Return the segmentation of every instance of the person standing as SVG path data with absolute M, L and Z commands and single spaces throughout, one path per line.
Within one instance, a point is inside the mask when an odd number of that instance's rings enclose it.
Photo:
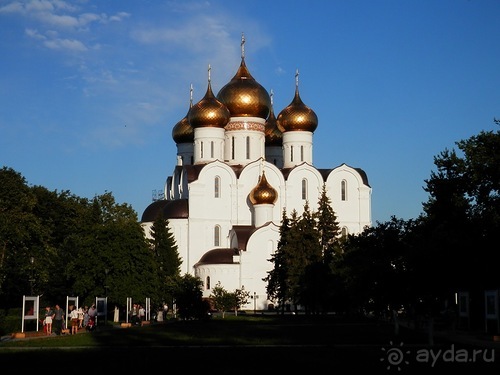
M 95 304 L 92 304 L 90 308 L 88 310 L 89 321 L 87 326 L 88 330 L 92 330 L 96 328 L 97 321 L 96 320 L 97 314 L 97 310 Z
M 57 303 L 55 306 L 54 313 L 52 316 L 53 326 L 53 330 L 56 335 L 61 335 L 63 327 L 63 322 L 65 315 L 64 311 Z
M 77 310 L 75 305 L 71 305 L 70 308 L 71 330 L 71 334 L 77 334 L 78 332 L 78 310 Z
M 50 306 L 46 306 L 45 310 L 45 316 L 44 320 L 45 324 L 46 334 L 50 336 L 52 333 L 52 321 L 54 312 L 51 308 Z
M 78 309 L 78 329 L 83 328 L 84 312 L 84 311 L 81 305 Z

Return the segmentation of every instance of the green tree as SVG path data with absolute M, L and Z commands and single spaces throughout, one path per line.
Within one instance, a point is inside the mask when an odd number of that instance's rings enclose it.
M 33 211 L 37 203 L 36 197 L 23 176 L 11 168 L 3 167 L 0 171 L 0 306 L 7 307 L 20 304 L 22 300 L 22 295 L 39 294 L 38 276 L 43 268 L 42 263 L 46 253 L 47 234 L 38 218 Z
M 230 310 L 235 309 L 235 306 L 237 306 L 236 294 L 227 291 L 222 285 L 220 281 L 212 288 L 210 298 L 213 304 L 214 308 L 222 313 L 222 318 L 225 318 L 225 313 Z
M 105 193 L 104 195 L 96 196 L 89 208 L 93 222 L 90 229 L 69 237 L 63 244 L 65 252 L 71 254 L 71 259 L 68 259 L 64 274 L 72 287 L 71 291 L 77 295 L 83 296 L 86 302 L 90 303 L 96 296 L 108 296 L 108 303 L 123 306 L 127 297 L 140 301 L 150 298 L 156 304 L 160 304 L 162 300 L 157 287 L 159 279 L 158 268 L 155 256 L 150 249 L 136 215 L 129 205 L 117 205 L 111 193 Z
M 271 256 L 269 260 L 273 265 L 272 269 L 268 271 L 267 276 L 262 280 L 266 282 L 266 290 L 267 294 L 272 300 L 276 301 L 281 309 L 281 312 L 284 313 L 285 306 L 289 295 L 288 284 L 288 265 L 286 259 L 286 252 L 291 240 L 291 232 L 290 234 L 291 225 L 290 220 L 287 215 L 285 209 L 283 209 L 280 230 L 280 237 L 278 242 L 277 249 Z
M 429 193 L 429 200 L 423 204 L 425 215 L 422 220 L 425 236 L 420 238 L 421 257 L 414 256 L 417 271 L 425 275 L 425 284 L 429 295 L 440 300 L 451 299 L 457 290 L 471 289 L 498 288 L 498 283 L 496 266 L 500 260 L 498 252 L 493 249 L 491 245 L 500 241 L 500 132 L 483 131 L 476 135 L 456 143 L 459 150 L 445 150 L 433 159 L 437 169 L 426 181 L 425 191 Z M 424 262 L 425 256 L 430 257 L 432 264 Z
M 210 308 L 208 302 L 202 299 L 202 291 L 203 283 L 200 278 L 187 273 L 175 280 L 176 284 L 173 292 L 175 304 L 177 305 L 178 312 L 181 319 L 202 319 L 208 316 L 209 308 Z
M 313 215 L 316 227 L 319 234 L 319 241 L 322 251 L 324 263 L 329 264 L 333 257 L 340 252 L 339 239 L 341 231 L 337 218 L 332 206 L 331 201 L 327 194 L 326 184 L 323 185 L 320 197 L 318 201 L 318 210 Z
M 169 228 L 169 222 L 160 215 L 153 223 L 150 231 L 151 237 L 149 241 L 150 245 L 159 267 L 158 274 L 159 272 L 158 288 L 162 295 L 163 301 L 169 301 L 172 299 L 171 290 L 169 287 L 169 280 L 174 280 L 180 276 L 180 267 L 182 262 L 179 255 L 175 239 Z

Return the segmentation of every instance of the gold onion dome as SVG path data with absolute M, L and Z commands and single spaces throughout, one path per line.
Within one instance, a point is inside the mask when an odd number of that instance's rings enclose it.
M 269 95 L 262 85 L 257 82 L 250 73 L 246 65 L 244 57 L 244 48 L 245 40 L 242 34 L 241 47 L 241 62 L 238 70 L 235 75 L 218 93 L 217 98 L 226 105 L 230 112 L 232 117 L 255 117 L 267 119 L 271 108 L 271 103 Z
M 263 171 L 261 178 L 260 176 L 259 183 L 252 190 L 249 195 L 250 200 L 253 205 L 260 204 L 274 204 L 278 197 L 277 192 L 268 182 Z
M 318 119 L 316 113 L 309 107 L 303 103 L 300 97 L 298 87 L 298 71 L 296 74 L 296 86 L 294 98 L 291 103 L 280 112 L 277 118 L 278 127 L 282 132 L 293 131 L 305 131 L 314 132 L 318 125 Z
M 172 137 L 176 144 L 185 143 L 192 143 L 194 140 L 194 130 L 188 120 L 188 113 L 186 116 L 178 122 L 174 126 L 172 130 Z M 192 109 L 192 101 L 189 108 Z
M 183 143 L 192 143 L 194 140 L 194 129 L 190 124 L 188 120 L 188 114 L 192 107 L 193 103 L 192 95 L 193 91 L 193 88 L 191 84 L 190 89 L 190 104 L 188 112 L 185 117 L 175 124 L 172 130 L 172 137 L 176 144 Z
M 213 93 L 211 86 L 210 78 L 209 78 L 207 91 L 204 97 L 197 103 L 192 106 L 188 113 L 188 121 L 193 128 L 206 127 L 218 127 L 222 128 L 229 122 L 230 116 L 229 110 L 227 109 L 225 105 L 218 100 Z
M 271 91 L 271 106 L 270 113 L 267 120 L 265 124 L 265 142 L 266 146 L 282 146 L 283 140 L 283 133 L 279 130 L 276 117 L 274 113 L 273 104 L 273 94 Z
M 217 98 L 226 105 L 230 112 L 232 117 L 256 117 L 266 119 L 269 114 L 271 105 L 269 95 L 262 85 L 259 84 L 251 75 L 246 66 L 243 57 L 240 66 L 236 74 L 218 93 Z

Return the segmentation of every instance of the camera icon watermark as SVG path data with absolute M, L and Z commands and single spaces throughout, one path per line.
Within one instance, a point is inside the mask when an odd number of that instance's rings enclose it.
M 495 362 L 495 349 L 470 349 L 456 348 L 454 344 L 447 348 L 424 348 L 413 350 L 406 350 L 403 343 L 396 345 L 390 340 L 390 347 L 382 347 L 383 355 L 379 360 L 385 364 L 387 370 L 395 369 L 401 371 L 403 367 L 410 365 L 411 363 L 428 364 L 433 368 L 438 362 L 447 363 L 473 363 L 478 362 L 491 363 Z

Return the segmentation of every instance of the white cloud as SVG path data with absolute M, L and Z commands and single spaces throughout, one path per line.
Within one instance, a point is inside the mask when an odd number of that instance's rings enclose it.
M 81 42 L 77 40 L 63 39 L 54 39 L 50 40 L 46 40 L 43 44 L 47 47 L 51 49 L 61 50 L 80 51 L 86 51 L 88 48 Z
M 22 13 L 24 12 L 24 8 L 22 3 L 18 2 L 13 2 L 4 6 L 0 7 L 0 13 Z
M 35 39 L 42 40 L 46 40 L 47 38 L 39 33 L 38 30 L 32 29 L 26 29 L 25 32 L 26 35 Z

